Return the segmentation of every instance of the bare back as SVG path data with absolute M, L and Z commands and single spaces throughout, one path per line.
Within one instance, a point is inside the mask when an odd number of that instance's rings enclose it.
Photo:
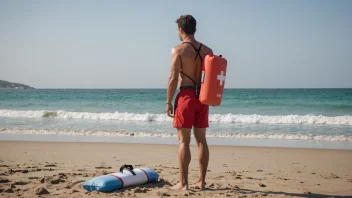
M 201 59 L 204 60 L 204 57 L 208 54 L 212 53 L 212 51 L 210 48 L 203 44 L 202 45 L 201 49 L 199 54 L 200 54 L 201 58 L 199 57 L 199 56 L 195 59 L 197 52 L 191 44 L 187 43 L 184 43 L 177 46 L 179 53 L 181 61 L 181 71 L 193 79 L 198 84 L 200 83 L 201 79 L 201 68 L 202 70 Z M 191 79 L 180 73 L 180 86 L 194 86 L 194 84 Z M 191 43 L 198 49 L 200 45 L 200 43 L 195 41 Z

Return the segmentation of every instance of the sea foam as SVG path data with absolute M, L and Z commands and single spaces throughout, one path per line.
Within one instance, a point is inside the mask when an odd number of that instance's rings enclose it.
M 36 118 L 45 118 L 68 119 L 80 119 L 103 120 L 137 121 L 154 122 L 159 122 L 172 121 L 172 118 L 170 118 L 165 114 L 138 113 L 116 112 L 112 113 L 106 112 L 101 113 L 83 112 L 74 112 L 60 111 L 30 110 L 26 111 L 16 110 L 0 110 L 0 117 L 13 117 Z M 315 124 L 336 125 L 352 125 L 352 116 L 350 115 L 330 117 L 326 116 L 309 114 L 307 115 L 282 115 L 278 116 L 266 115 L 261 115 L 253 114 L 255 115 L 232 114 L 212 114 L 208 116 L 210 122 L 221 123 L 233 123 L 256 124 Z
M 177 134 L 174 132 L 140 132 L 116 131 L 92 130 L 75 130 L 67 129 L 69 130 L 61 129 L 29 129 L 21 128 L 19 129 L 7 128 L 0 129 L 0 134 L 13 134 L 36 135 L 55 135 L 78 136 L 90 136 L 113 137 L 159 137 L 163 138 L 168 137 L 177 137 Z M 333 142 L 331 141 L 346 142 L 352 142 L 352 136 L 340 135 L 314 135 L 292 134 L 285 134 L 263 133 L 226 133 L 208 132 L 206 136 L 209 138 L 215 138 L 248 139 L 266 139 L 289 140 L 307 140 L 326 141 Z

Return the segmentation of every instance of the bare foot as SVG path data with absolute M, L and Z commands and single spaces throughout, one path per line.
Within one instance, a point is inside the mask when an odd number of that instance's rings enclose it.
M 180 182 L 170 188 L 172 190 L 182 190 L 183 191 L 188 190 L 188 185 L 182 185 Z
M 200 181 L 196 183 L 192 185 L 191 184 L 191 188 L 193 188 L 203 190 L 205 189 L 205 183 L 203 183 Z

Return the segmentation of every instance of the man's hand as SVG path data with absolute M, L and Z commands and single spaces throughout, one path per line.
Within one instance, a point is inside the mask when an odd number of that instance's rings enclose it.
M 173 106 L 170 102 L 169 104 L 167 104 L 166 108 L 166 112 L 169 117 L 173 118 L 174 117 Z

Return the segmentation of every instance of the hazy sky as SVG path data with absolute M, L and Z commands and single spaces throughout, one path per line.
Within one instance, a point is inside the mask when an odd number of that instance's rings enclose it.
M 253 88 L 352 87 L 352 1 L 333 0 L 257 1 L 214 0 L 172 1 L 159 0 L 121 1 L 117 0 L 105 1 L 39 1 L 2 0 L 0 4 L 0 79 L 27 84 L 39 88 L 166 88 L 171 64 L 170 54 L 172 47 L 180 43 L 177 33 L 177 25 L 175 21 L 181 14 L 191 14 L 197 19 L 197 28 L 196 39 L 211 47 L 215 54 L 222 54 L 228 61 L 226 88 Z

